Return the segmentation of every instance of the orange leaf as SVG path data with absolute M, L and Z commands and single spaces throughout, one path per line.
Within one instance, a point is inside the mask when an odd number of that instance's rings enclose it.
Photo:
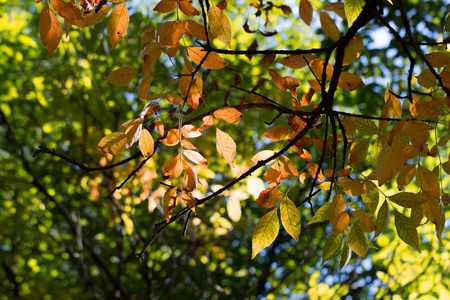
M 58 46 L 61 40 L 62 36 L 62 30 L 58 20 L 54 14 L 50 11 L 48 1 L 42 11 L 40 16 L 39 25 L 39 31 L 42 42 L 44 46 L 48 48 L 48 52 L 50 57 L 51 57 L 54 51 Z
M 81 11 L 76 4 L 69 2 L 65 2 L 61 0 L 51 0 L 51 4 L 54 9 L 55 9 L 56 13 L 65 19 L 72 20 L 82 20 L 82 15 Z
M 192 1 L 179 1 L 178 4 L 181 11 L 188 16 L 194 16 L 199 15 L 199 11 L 198 10 L 194 8 L 194 7 L 190 2 Z
M 281 125 L 277 125 L 279 126 L 276 126 L 263 133 L 263 136 L 265 136 L 269 138 L 270 140 L 275 141 L 279 141 L 283 139 L 288 133 L 289 132 L 289 128 L 285 126 Z
M 137 118 L 133 120 L 127 125 L 126 131 L 125 129 L 125 134 L 127 138 L 127 141 L 125 145 L 124 149 L 127 149 L 131 147 L 134 143 L 138 141 L 142 128 L 143 119 L 141 118 Z
M 165 139 L 161 140 L 162 143 L 167 146 L 174 146 L 178 144 L 180 139 L 180 134 L 179 129 L 172 129 L 167 133 L 167 137 Z
M 356 89 L 361 86 L 364 86 L 362 79 L 358 76 L 354 74 L 347 72 L 342 72 L 339 78 L 338 85 L 338 87 L 342 88 L 346 90 L 352 91 Z
M 332 39 L 337 42 L 340 38 L 340 33 L 333 19 L 330 18 L 328 14 L 324 12 L 320 12 L 320 20 L 322 29 L 326 35 L 327 35 Z
M 358 211 L 351 211 L 352 216 L 361 223 L 362 227 L 365 232 L 372 232 L 376 230 L 377 228 L 376 224 L 375 223 L 366 212 L 360 211 L 356 210 Z
M 112 154 L 114 155 L 118 153 L 124 148 L 126 141 L 126 136 L 124 133 L 120 132 L 115 132 L 110 134 L 109 134 L 102 138 L 98 145 L 98 146 L 103 153 L 107 153 Z
M 267 181 L 268 185 L 271 187 L 275 187 L 279 185 L 281 183 L 282 177 L 281 171 L 278 162 L 276 162 L 269 169 L 263 176 Z
M 74 20 L 72 21 L 72 25 L 82 28 L 91 26 L 96 24 L 103 20 L 105 18 L 112 6 L 104 5 L 101 10 L 97 13 L 93 10 L 87 14 L 82 14 L 82 20 Z
M 318 164 L 314 163 L 312 163 L 308 165 L 308 171 L 313 178 L 315 178 L 317 173 L 318 173 L 317 178 L 319 181 L 323 182 L 325 181 L 321 170 L 320 171 L 318 174 L 319 168 Z
M 124 86 L 128 84 L 137 74 L 132 67 L 123 67 L 118 69 L 117 69 L 110 73 L 107 77 L 103 79 L 116 86 Z
M 141 41 L 141 44 L 144 44 L 156 39 L 156 28 L 152 26 L 151 26 L 143 33 Z
M 160 57 L 162 52 L 163 46 L 158 42 L 152 42 L 145 47 L 143 53 L 143 66 L 144 74 L 147 75 L 151 75 L 154 71 L 154 64 Z
M 138 89 L 138 95 L 139 97 L 142 101 L 146 99 L 150 90 L 151 84 L 151 76 L 145 76 L 141 81 L 139 84 Z
M 205 27 L 202 25 L 193 20 L 188 20 L 188 23 L 186 33 L 187 34 L 197 39 L 204 40 L 202 41 L 207 41 Z M 214 39 L 214 35 L 208 30 L 208 35 L 210 40 Z
M 154 151 L 154 141 L 150 133 L 147 129 L 143 129 L 141 132 L 139 139 L 139 147 L 144 157 L 148 157 L 152 155 Z
M 322 80 L 322 75 L 324 71 L 324 65 L 325 61 L 324 60 L 319 58 L 314 58 L 316 59 L 311 60 L 310 65 L 312 71 L 319 80 Z M 334 69 L 330 63 L 328 63 L 326 69 L 326 80 L 331 80 L 332 75 L 334 71 Z
M 281 199 L 283 195 L 284 194 L 275 188 L 271 188 L 261 192 L 256 200 L 256 202 L 259 206 L 263 208 L 268 209 L 272 207 L 278 203 Z
M 161 0 L 153 9 L 153 11 L 156 11 L 162 13 L 166 13 L 170 12 L 176 8 L 177 6 L 177 1 L 175 0 Z
M 190 191 L 192 191 L 197 187 L 198 179 L 195 170 L 192 165 L 184 160 L 182 160 L 182 164 L 185 171 L 185 178 L 184 180 L 186 188 Z
M 161 136 L 164 136 L 164 125 L 161 120 L 162 119 L 158 118 L 155 121 L 155 126 L 158 132 Z
M 181 142 L 181 146 L 182 144 L 183 148 L 190 149 L 190 150 L 197 149 L 192 143 L 185 139 L 182 139 Z
M 413 147 L 421 151 L 427 142 L 430 137 L 429 130 L 427 124 L 421 121 L 415 120 L 407 122 L 406 127 L 406 131 L 409 138 Z
M 315 58 L 313 55 L 309 54 L 300 54 L 296 55 L 291 55 L 284 58 L 280 60 L 280 63 L 287 67 L 294 69 L 299 69 L 304 67 L 307 65 L 306 61 L 310 62 L 311 60 Z
M 109 39 L 112 46 L 113 51 L 119 42 L 125 35 L 128 28 L 129 22 L 129 15 L 128 10 L 125 3 L 116 6 L 113 10 L 108 20 L 107 29 Z
M 345 211 L 346 202 L 342 195 L 338 194 L 333 197 L 333 198 L 327 213 L 328 218 L 330 223 L 334 223 L 334 222 L 339 214 Z
M 204 117 L 203 118 L 203 123 L 199 129 L 197 130 L 202 131 L 210 127 L 215 125 L 215 122 L 213 117 L 209 115 Z
M 210 69 L 220 69 L 226 67 L 228 64 L 220 55 L 214 52 L 209 52 L 203 51 L 203 47 L 189 47 L 187 50 L 190 58 L 198 65 L 200 65 L 205 68 Z M 208 53 L 208 56 L 205 55 Z
M 252 157 L 251 161 L 255 163 L 255 164 L 261 161 L 265 160 L 269 158 L 275 154 L 275 152 L 271 150 L 262 150 Z M 270 161 L 268 164 L 272 163 L 274 161 Z
M 179 177 L 181 174 L 183 167 L 181 160 L 181 156 L 179 153 L 177 156 L 166 161 L 163 166 L 163 174 L 170 177 L 170 179 L 174 179 Z
M 166 217 L 166 222 L 168 222 L 174 209 L 176 205 L 177 197 L 177 187 L 172 187 L 164 194 L 163 201 L 163 211 Z
M 309 26 L 311 22 L 313 13 L 313 9 L 311 3 L 308 1 L 310 0 L 301 0 L 300 2 L 299 13 L 302 20 Z
M 199 152 L 191 150 L 183 150 L 183 152 L 184 156 L 193 162 L 197 164 L 201 164 L 205 166 L 208 166 L 208 162 L 207 161 Z
M 230 123 L 234 123 L 243 118 L 243 114 L 236 109 L 231 107 L 225 107 L 217 110 L 213 113 L 216 118 L 226 121 Z
M 333 222 L 332 227 L 333 232 L 340 233 L 344 231 L 349 225 L 350 221 L 350 218 L 347 212 L 343 211 L 345 212 L 340 212 L 335 218 Z
M 174 45 L 179 42 L 179 41 L 185 33 L 187 29 L 188 22 L 185 20 L 180 21 L 168 21 L 163 23 L 159 28 L 157 37 L 159 42 L 165 46 L 170 46 Z
M 234 166 L 234 162 L 233 164 L 234 157 L 236 153 L 236 145 L 234 141 L 228 134 L 217 128 L 216 129 L 216 147 L 220 155 L 221 154 L 228 162 L 233 168 Z
M 195 138 L 200 136 L 203 134 L 194 126 L 189 124 L 182 126 L 181 130 L 180 130 L 182 135 L 186 138 Z

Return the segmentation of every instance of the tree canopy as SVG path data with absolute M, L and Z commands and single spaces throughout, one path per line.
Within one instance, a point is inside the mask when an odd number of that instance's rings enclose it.
M 207 299 L 237 298 L 352 299 L 372 298 L 415 299 L 444 299 L 450 297 L 450 280 L 445 276 L 449 266 L 449 233 L 445 229 L 449 200 L 450 150 L 450 99 L 449 6 L 445 1 L 367 0 L 234 1 L 188 0 L 128 1 L 73 0 L 19 1 L 13 5 L 0 0 L 0 80 L 0 138 L 1 142 L 0 201 L 0 299 L 31 298 L 159 299 L 180 297 Z

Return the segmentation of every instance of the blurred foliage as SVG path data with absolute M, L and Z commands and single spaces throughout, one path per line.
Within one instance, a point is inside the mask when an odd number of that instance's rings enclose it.
M 450 299 L 449 258 L 449 234 L 445 230 L 442 245 L 435 240 L 432 225 L 423 226 L 420 233 L 423 252 L 419 254 L 398 239 L 391 238 L 394 232 L 393 224 L 377 241 L 378 250 L 370 250 L 366 260 L 353 257 L 349 265 L 339 273 L 335 261 L 320 268 L 321 252 L 331 228 L 323 223 L 304 227 L 312 215 L 308 207 L 301 209 L 302 231 L 298 244 L 283 231 L 271 246 L 251 261 L 251 236 L 256 221 L 265 212 L 254 201 L 263 182 L 255 175 L 219 198 L 200 206 L 191 218 L 185 235 L 183 221 L 172 224 L 148 249 L 142 261 L 135 258 L 164 217 L 161 205 L 161 165 L 176 152 L 163 149 L 127 184 L 110 199 L 104 199 L 113 188 L 121 183 L 138 164 L 137 159 L 112 170 L 85 173 L 71 164 L 52 156 L 41 154 L 33 159 L 34 150 L 41 145 L 53 149 L 89 166 L 103 166 L 118 161 L 138 151 L 136 146 L 116 157 L 102 155 L 97 148 L 97 142 L 119 124 L 133 117 L 142 107 L 136 95 L 137 83 L 121 88 L 111 86 L 101 79 L 115 69 L 126 65 L 138 70 L 141 53 L 140 33 L 159 21 L 148 16 L 155 1 L 132 7 L 131 25 L 125 38 L 112 53 L 105 37 L 105 21 L 91 28 L 72 29 L 50 60 L 39 40 L 38 25 L 41 6 L 29 1 L 13 1 L 0 0 L 0 143 L 0 299 L 180 299 L 338 299 Z M 338 94 L 337 105 L 361 112 L 381 110 L 380 100 L 388 80 L 397 91 L 404 88 L 406 58 L 398 55 L 399 44 L 393 39 L 383 50 L 370 43 L 377 33 L 376 21 L 373 29 L 362 36 L 369 46 L 360 60 L 348 68 L 372 82 L 353 93 Z M 220 124 L 233 136 L 239 136 L 237 162 L 249 161 L 257 149 L 272 147 L 259 140 L 264 126 L 261 121 L 271 121 L 275 116 L 274 112 L 247 113 L 238 126 Z M 299 21 L 279 19 L 284 26 L 278 36 L 258 40 L 261 47 L 294 47 L 301 39 L 303 48 L 319 47 L 324 39 Z M 440 32 L 443 18 L 448 10 L 442 1 L 411 1 L 411 22 L 424 30 L 417 39 L 427 41 L 430 32 Z M 251 88 L 262 75 L 261 68 L 252 68 L 261 58 L 256 56 L 249 60 L 227 57 L 231 68 L 252 76 L 243 78 L 242 88 Z M 246 49 L 252 42 L 240 28 L 247 17 L 257 26 L 245 1 L 235 1 L 242 6 L 231 14 L 236 35 L 236 47 Z M 208 104 L 214 107 L 223 104 L 224 90 L 232 81 L 232 73 L 215 71 L 205 84 L 220 88 L 209 95 Z M 217 184 L 227 183 L 234 175 L 221 159 L 210 162 L 210 169 L 223 171 L 217 175 L 205 169 L 201 175 Z M 250 199 L 241 199 L 242 218 L 233 223 L 227 215 L 226 205 L 231 193 L 252 193 Z M 196 143 L 207 158 L 214 150 L 211 134 L 206 134 Z M 260 92 L 278 101 L 290 101 L 279 90 L 266 84 Z M 152 84 L 155 93 L 167 85 L 170 76 L 163 76 Z M 304 198 L 308 187 L 295 186 L 290 193 Z M 384 10 L 392 21 L 400 25 L 400 16 L 392 14 L 388 2 Z M 243 95 L 233 90 L 228 103 L 238 104 Z M 157 68 L 161 74 L 169 73 L 168 65 L 160 63 Z M 320 195 L 314 206 L 319 207 L 325 196 Z M 295 75 L 301 80 L 305 75 L 295 70 Z M 297 25 L 301 30 L 288 30 Z

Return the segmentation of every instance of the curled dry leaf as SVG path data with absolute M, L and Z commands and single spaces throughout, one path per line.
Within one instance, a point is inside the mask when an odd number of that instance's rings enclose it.
M 166 138 L 161 140 L 162 143 L 167 146 L 174 146 L 178 144 L 180 139 L 180 133 L 179 129 L 172 129 L 167 133 L 167 137 Z
M 171 216 L 176 205 L 177 199 L 177 186 L 171 188 L 164 194 L 163 201 L 163 210 L 166 217 L 166 222 L 168 222 Z
M 189 124 L 182 126 L 181 131 L 180 129 L 182 135 L 186 138 L 195 138 L 201 136 L 202 134 L 196 127 L 190 124 Z

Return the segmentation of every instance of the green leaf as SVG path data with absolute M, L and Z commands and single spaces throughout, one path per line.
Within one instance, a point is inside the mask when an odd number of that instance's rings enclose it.
M 379 132 L 379 130 L 377 126 L 374 122 L 373 120 L 369 119 L 360 118 L 356 118 L 357 129 L 360 133 L 369 134 L 375 134 Z
M 366 184 L 367 190 L 361 196 L 362 199 L 364 204 L 367 208 L 373 217 L 374 215 L 379 203 L 379 191 L 377 187 L 373 182 L 367 180 Z
M 375 223 L 377 227 L 373 239 L 377 237 L 386 229 L 389 222 L 390 209 L 389 208 L 388 202 L 385 200 L 380 209 L 378 213 L 377 218 Z
M 297 208 L 293 202 L 286 196 L 280 203 L 280 208 L 281 222 L 286 231 L 298 242 L 299 240 L 299 235 L 301 230 L 300 215 Z
M 382 149 L 383 145 L 382 139 L 381 138 L 377 138 L 374 143 L 372 147 L 370 155 L 371 157 L 372 165 L 375 166 L 376 166 L 377 160 L 380 153 Z
M 352 252 L 348 244 L 347 238 L 344 243 L 344 245 L 339 258 L 339 265 L 341 271 L 346 265 L 347 265 L 350 260 Z
M 422 206 L 415 206 L 417 207 L 413 207 L 411 211 L 411 220 L 416 227 L 417 227 L 420 225 L 421 221 L 422 220 L 424 215 Z
M 321 266 L 327 261 L 331 258 L 335 256 L 339 250 L 342 242 L 342 233 L 336 233 L 334 232 L 330 234 L 330 235 L 326 240 L 322 255 L 322 261 Z
M 350 27 L 351 25 L 357 18 L 361 12 L 365 4 L 365 0 L 344 0 L 344 5 L 345 13 L 347 17 L 349 26 Z
M 401 240 L 415 249 L 420 252 L 420 244 L 415 224 L 413 223 L 411 219 L 405 216 L 399 212 L 395 210 L 395 224 L 397 231 L 398 234 Z
M 426 201 L 426 199 L 425 199 L 419 195 L 414 193 L 404 192 L 402 192 L 389 197 L 389 200 L 403 207 L 410 208 L 412 208 L 420 205 Z
M 331 202 L 328 202 L 318 209 L 313 217 L 307 224 L 307 226 L 311 224 L 316 223 L 322 222 L 328 220 L 328 211 L 331 204 Z
M 259 220 L 254 229 L 252 237 L 252 259 L 254 259 L 259 252 L 270 245 L 274 241 L 278 234 L 279 230 L 279 224 L 277 212 L 277 209 L 274 209 L 266 214 Z
M 366 255 L 368 249 L 368 245 L 366 237 L 360 224 L 355 222 L 353 222 L 347 234 L 349 246 L 351 250 L 364 259 Z

